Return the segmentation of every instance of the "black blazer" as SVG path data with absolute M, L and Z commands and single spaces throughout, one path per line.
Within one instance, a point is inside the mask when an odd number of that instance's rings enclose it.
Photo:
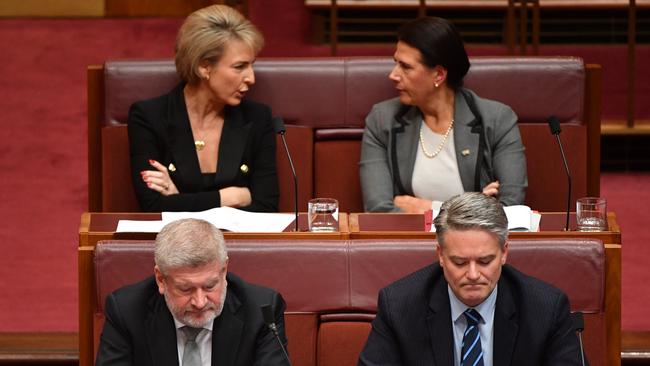
M 215 190 L 203 191 L 203 183 L 183 93 L 184 84 L 181 83 L 169 93 L 155 98 L 134 103 L 129 110 L 128 125 L 132 179 L 138 200 L 143 211 L 157 212 L 166 211 L 201 211 L 220 206 L 221 201 L 218 189 L 234 186 L 250 188 L 252 204 L 242 208 L 247 211 L 274 212 L 278 210 L 279 192 L 276 169 L 276 142 L 270 107 L 246 100 L 236 107 L 225 106 L 225 119 L 220 142 Z M 153 170 L 148 159 L 156 160 L 168 168 L 172 163 L 176 170 L 168 173 L 181 194 L 164 196 L 148 188 L 142 180 L 140 171 Z M 245 164 L 249 169 L 240 169 Z
M 167 307 L 163 296 L 159 294 L 155 279 L 151 277 L 143 281 L 120 289 L 107 296 L 105 310 L 106 318 L 100 340 L 95 366 L 179 366 L 176 333 L 173 317 Z M 284 317 L 285 303 L 280 294 L 270 289 L 249 284 L 229 272 L 227 276 L 228 285 L 224 308 L 221 315 L 214 320 L 212 342 L 212 365 L 226 366 L 277 365 L 288 365 L 277 341 L 264 322 L 260 308 L 263 304 L 272 304 L 275 312 L 275 321 L 282 340 L 286 347 L 287 342 L 284 329 Z
M 454 366 L 454 345 L 450 305 L 447 283 L 438 263 L 426 267 L 380 290 L 377 316 L 373 322 L 371 332 L 359 360 L 358 365 Z M 581 365 L 578 339 L 572 328 L 568 297 L 558 289 L 537 279 L 525 275 L 510 266 L 505 265 L 498 283 L 493 332 L 493 366 L 518 365 L 546 365 L 550 366 Z

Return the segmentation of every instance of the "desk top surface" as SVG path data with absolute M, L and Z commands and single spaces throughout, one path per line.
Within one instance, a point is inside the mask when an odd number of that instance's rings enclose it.
M 87 212 L 82 214 L 79 230 L 80 246 L 89 245 L 94 246 L 97 240 L 118 239 L 135 239 L 150 240 L 155 238 L 155 233 L 115 233 L 119 220 L 161 220 L 161 213 L 127 213 Z M 299 232 L 293 231 L 295 221 L 292 221 L 283 232 L 275 233 L 242 233 L 224 232 L 224 236 L 228 239 L 318 239 L 328 240 L 349 239 L 348 213 L 339 213 L 339 231 L 335 232 L 325 232 L 313 233 L 308 231 L 307 217 L 307 213 L 300 213 L 298 220 Z
M 424 215 L 418 214 L 378 213 L 352 213 L 349 218 L 350 232 L 350 239 L 365 239 L 385 237 L 402 238 L 420 238 L 428 236 L 435 236 L 435 233 L 424 232 Z M 569 225 L 569 231 L 564 230 L 566 222 L 566 214 L 557 212 L 546 212 L 542 214 L 539 232 L 525 232 L 511 231 L 509 235 L 514 238 L 522 238 L 563 237 L 576 238 L 583 237 L 600 239 L 607 244 L 621 244 L 620 228 L 617 222 L 615 213 L 609 211 L 608 218 L 609 231 L 599 232 L 581 232 L 576 230 L 575 212 L 570 214 Z
M 230 239 L 314 239 L 333 240 L 381 238 L 434 238 L 435 234 L 424 230 L 424 214 L 376 213 L 340 213 L 339 218 L 340 231 L 332 233 L 313 233 L 307 231 L 307 216 L 302 212 L 299 216 L 300 232 L 292 232 L 293 222 L 281 233 L 236 233 L 226 232 L 225 236 Z M 79 229 L 80 241 L 80 246 L 92 244 L 95 240 L 89 242 L 88 238 L 93 237 L 98 240 L 111 239 L 141 239 L 146 240 L 155 238 L 154 233 L 114 233 L 119 220 L 160 220 L 161 213 L 83 213 Z M 590 233 L 575 231 L 575 214 L 571 213 L 570 222 L 570 231 L 564 231 L 566 217 L 564 213 L 542 213 L 542 219 L 540 223 L 540 232 L 511 232 L 511 237 L 584 237 L 601 239 L 605 243 L 621 244 L 621 233 L 614 213 L 608 213 L 609 231 Z

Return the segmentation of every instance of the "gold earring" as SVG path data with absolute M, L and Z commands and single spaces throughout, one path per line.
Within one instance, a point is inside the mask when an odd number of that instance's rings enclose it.
M 437 83 L 434 83 L 434 85 L 437 89 L 439 87 L 439 83 L 435 82 Z

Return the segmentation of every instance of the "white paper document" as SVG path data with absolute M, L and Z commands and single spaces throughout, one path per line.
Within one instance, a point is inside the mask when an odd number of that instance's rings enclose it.
M 154 233 L 158 233 L 162 228 L 164 226 L 162 220 L 150 221 L 128 220 L 120 220 L 117 227 L 116 231 L 117 233 L 124 232 L 133 232 Z
M 539 231 L 539 225 L 541 218 L 541 214 L 532 210 L 529 206 L 522 205 L 505 206 L 504 208 L 508 221 L 508 229 L 511 231 L 530 231 L 535 232 Z
M 220 207 L 200 212 L 162 212 L 162 221 L 165 225 L 173 221 L 186 218 L 193 218 L 202 219 L 211 223 L 219 228 L 233 232 L 282 232 L 295 218 L 295 214 L 265 213 L 257 213 L 249 212 L 229 207 Z
M 515 205 L 511 206 L 504 206 L 504 210 L 508 221 L 508 231 L 528 231 L 535 232 L 539 231 L 539 226 L 541 219 L 541 214 L 524 205 Z M 431 224 L 430 232 L 436 232 L 435 225 Z M 440 212 L 434 209 L 433 214 L 434 219 Z
M 265 213 L 253 213 L 228 207 L 220 207 L 199 212 L 162 212 L 162 220 L 152 221 L 120 220 L 117 227 L 116 232 L 150 232 L 157 233 L 167 224 L 174 221 L 186 218 L 193 218 L 205 220 L 211 223 L 220 229 L 227 230 L 233 232 L 282 232 L 295 218 L 295 214 Z

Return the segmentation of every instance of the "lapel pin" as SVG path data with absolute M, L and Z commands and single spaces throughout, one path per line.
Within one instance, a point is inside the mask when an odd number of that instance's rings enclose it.
M 246 164 L 242 164 L 240 167 L 240 171 L 245 174 L 247 174 L 249 170 L 249 168 Z
M 170 163 L 168 167 L 168 171 L 173 172 L 177 171 L 176 170 L 176 168 L 173 163 Z
M 461 151 L 461 155 L 463 156 L 467 156 L 470 155 L 470 150 L 468 149 L 464 149 Z

